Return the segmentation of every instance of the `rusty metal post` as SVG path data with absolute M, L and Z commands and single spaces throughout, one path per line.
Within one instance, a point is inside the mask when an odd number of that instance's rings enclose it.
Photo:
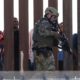
M 14 49 L 13 45 L 14 47 L 13 42 L 13 0 L 4 0 L 4 46 L 5 44 L 4 49 L 4 54 L 5 52 L 4 61 L 4 70 L 8 70 L 9 71 L 14 70 Z
M 43 0 L 34 0 L 34 23 L 38 21 L 43 15 Z
M 78 6 L 78 17 L 77 15 L 78 19 L 78 68 L 80 71 L 80 3 L 79 5 L 80 1 L 80 0 L 78 0 L 77 4 L 78 4 L 77 8 Z
M 63 0 L 63 19 L 64 23 L 63 21 L 64 26 L 64 30 L 66 34 L 69 39 L 69 41 L 71 41 L 72 31 L 72 0 Z
M 48 4 L 51 8 L 51 6 L 57 8 L 58 8 L 58 0 L 48 0 Z
M 65 33 L 68 38 L 70 45 L 71 45 L 72 40 L 71 42 L 72 34 L 72 0 L 63 0 L 63 17 L 64 31 Z M 69 64 L 66 66 L 66 69 L 71 70 L 72 68 L 72 60 L 69 59 L 73 56 L 68 55 L 70 54 L 65 53 L 65 55 L 66 59 L 64 63 L 65 63 Z
M 28 61 L 28 47 L 29 49 L 28 45 L 29 47 L 28 42 L 28 0 L 19 0 L 19 22 L 20 36 L 20 51 L 23 51 L 24 55 L 23 64 L 23 68 L 24 70 L 28 70 L 28 63 L 27 65 Z

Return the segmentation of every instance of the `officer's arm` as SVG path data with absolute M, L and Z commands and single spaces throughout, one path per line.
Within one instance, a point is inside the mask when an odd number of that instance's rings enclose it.
M 53 31 L 50 29 L 50 25 L 46 22 L 44 24 L 40 24 L 39 30 L 39 34 L 42 36 L 46 36 L 44 37 L 49 36 L 53 36 L 58 37 L 59 36 L 58 32 Z

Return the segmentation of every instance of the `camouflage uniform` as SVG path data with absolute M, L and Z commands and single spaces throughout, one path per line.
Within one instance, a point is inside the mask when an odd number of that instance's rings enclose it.
M 35 25 L 33 35 L 33 47 L 34 59 L 36 66 L 36 70 L 41 70 L 39 71 L 44 70 L 49 70 L 47 71 L 55 70 L 55 63 L 54 58 L 53 51 L 52 47 L 54 46 L 54 38 L 55 40 L 58 36 L 57 32 L 53 31 L 52 28 L 53 27 L 54 27 L 45 16 L 44 18 L 40 19 Z

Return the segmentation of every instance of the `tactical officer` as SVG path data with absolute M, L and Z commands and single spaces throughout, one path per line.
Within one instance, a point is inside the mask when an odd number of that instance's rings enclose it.
M 37 70 L 41 70 L 39 71 L 43 70 L 52 71 L 50 70 L 55 70 L 55 63 L 53 49 L 52 50 L 53 46 L 54 46 L 58 44 L 57 41 L 58 36 L 59 38 L 58 29 L 58 24 L 57 20 L 58 16 L 59 15 L 57 10 L 53 7 L 50 7 L 46 8 L 44 17 L 39 20 L 35 25 L 33 33 L 33 49 L 32 47 L 34 55 L 35 69 Z

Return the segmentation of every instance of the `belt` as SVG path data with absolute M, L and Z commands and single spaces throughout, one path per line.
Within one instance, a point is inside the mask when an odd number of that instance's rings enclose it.
M 41 50 L 39 51 L 46 50 L 51 50 L 52 52 L 52 48 L 48 47 L 43 47 L 39 48 L 37 47 L 33 47 L 32 50 Z

